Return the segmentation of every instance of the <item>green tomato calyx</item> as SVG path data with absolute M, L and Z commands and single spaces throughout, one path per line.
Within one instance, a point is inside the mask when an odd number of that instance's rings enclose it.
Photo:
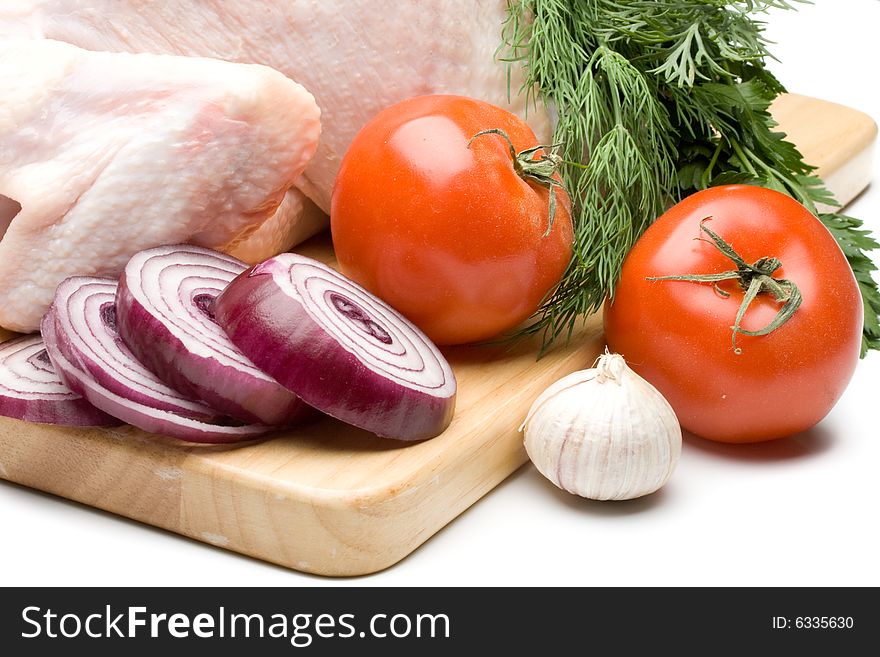
M 783 265 L 778 258 L 764 256 L 750 265 L 737 253 L 729 243 L 704 225 L 712 217 L 706 217 L 700 223 L 700 228 L 710 239 L 702 237 L 695 238 L 714 245 L 720 252 L 733 261 L 737 268 L 715 274 L 695 274 L 652 277 L 646 277 L 650 281 L 674 281 L 711 282 L 719 296 L 730 297 L 729 293 L 719 287 L 717 283 L 724 280 L 737 280 L 744 293 L 743 300 L 739 307 L 732 330 L 732 346 L 735 354 L 741 354 L 742 350 L 736 343 L 738 334 L 753 336 L 767 335 L 779 328 L 792 317 L 802 302 L 802 296 L 796 284 L 788 279 L 778 279 L 771 276 Z M 782 306 L 770 323 L 760 329 L 753 331 L 742 328 L 741 323 L 746 311 L 758 295 L 763 293 L 770 293 Z

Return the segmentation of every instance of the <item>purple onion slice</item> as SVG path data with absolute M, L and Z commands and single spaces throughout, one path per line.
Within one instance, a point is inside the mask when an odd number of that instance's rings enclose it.
M 256 367 L 230 340 L 213 318 L 213 300 L 247 265 L 227 255 L 196 246 L 178 245 L 154 248 L 138 253 L 129 261 L 121 278 L 116 297 L 117 321 L 120 335 L 136 358 L 163 381 L 186 396 L 199 399 L 226 415 L 245 421 L 277 426 L 291 425 L 314 414 L 314 410 L 267 374 Z
M 454 411 L 456 388 L 455 376 L 442 354 L 419 329 L 388 305 L 326 265 L 306 257 L 293 254 L 282 254 L 254 267 L 237 277 L 214 302 L 215 317 L 232 340 L 254 363 L 307 402 L 331 416 L 384 437 L 402 440 L 422 440 L 438 435 L 449 425 Z
M 0 415 L 30 422 L 71 426 L 116 426 L 121 422 L 93 406 L 65 385 L 53 366 L 47 354 L 42 338 L 38 335 L 28 335 L 4 342 L 0 346 Z
M 202 403 L 184 395 L 168 386 L 142 365 L 124 344 L 118 332 L 115 305 L 117 282 L 111 279 L 87 277 L 73 277 L 65 280 L 57 287 L 53 303 L 54 315 L 58 330 L 58 345 L 65 359 L 80 366 L 101 386 L 114 394 L 139 404 L 195 419 L 211 421 L 222 414 Z
M 42 320 L 41 327 L 46 350 L 56 370 L 68 387 L 105 412 L 146 431 L 200 443 L 224 443 L 248 440 L 268 433 L 271 429 L 263 425 L 251 424 L 239 426 L 228 423 L 207 406 L 184 397 L 161 382 L 136 360 L 116 333 L 114 306 L 116 282 L 106 279 L 75 277 L 66 280 L 57 288 L 52 307 Z

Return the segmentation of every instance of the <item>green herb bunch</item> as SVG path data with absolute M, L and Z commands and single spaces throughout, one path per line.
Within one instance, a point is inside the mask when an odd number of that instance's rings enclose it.
M 561 173 L 575 205 L 575 242 L 573 259 L 559 287 L 536 314 L 526 332 L 542 334 L 545 349 L 561 336 L 569 336 L 580 317 L 598 309 L 615 287 L 625 255 L 649 224 L 673 203 L 694 191 L 721 184 L 742 183 L 770 187 L 794 197 L 819 217 L 837 239 L 856 275 L 866 307 L 862 350 L 880 349 L 880 293 L 871 274 L 876 268 L 865 252 L 879 247 L 857 219 L 838 213 L 819 213 L 817 204 L 836 206 L 833 198 L 797 149 L 777 128 L 767 108 L 785 88 L 764 66 L 769 54 L 759 15 L 771 8 L 793 9 L 786 0 L 509 0 L 508 19 L 504 27 L 504 47 L 508 61 L 522 62 L 528 74 L 522 92 L 538 95 L 559 114 L 554 142 L 562 145 L 564 161 Z

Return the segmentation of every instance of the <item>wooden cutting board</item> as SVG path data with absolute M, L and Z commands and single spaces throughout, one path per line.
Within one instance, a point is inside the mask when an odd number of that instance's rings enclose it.
M 453 423 L 440 438 L 405 447 L 328 419 L 305 429 L 286 432 L 270 440 L 238 447 L 193 447 L 127 427 L 113 430 L 85 430 L 37 425 L 0 417 L 0 477 L 294 569 L 326 575 L 357 575 L 378 571 L 398 562 L 527 461 L 518 427 L 532 401 L 547 385 L 571 371 L 589 367 L 604 346 L 599 316 L 590 317 L 570 344 L 537 361 L 535 344 L 445 350 L 459 381 L 457 409 Z M 878 129 L 869 117 L 850 108 L 791 94 L 778 100 L 773 114 L 845 204 L 868 184 L 871 174 L 871 155 Z M 326 261 L 333 260 L 328 239 L 323 236 L 297 250 Z

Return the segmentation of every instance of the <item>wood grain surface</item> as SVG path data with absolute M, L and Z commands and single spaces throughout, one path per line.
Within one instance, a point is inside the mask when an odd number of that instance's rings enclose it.
M 327 575 L 357 575 L 378 571 L 398 562 L 522 465 L 526 459 L 518 427 L 532 401 L 547 385 L 571 371 L 588 367 L 604 346 L 599 316 L 588 318 L 571 343 L 536 361 L 536 345 L 446 348 L 460 386 L 453 425 L 440 437 L 416 445 L 400 445 L 327 418 L 309 427 L 237 447 L 208 447 L 187 445 L 130 428 L 85 430 L 37 425 L 0 417 L 0 477 L 258 558 L 303 571 Z M 789 94 L 774 105 L 774 114 L 844 204 L 868 184 L 872 148 L 878 132 L 875 123 L 862 113 L 824 101 Z M 328 239 L 324 235 L 296 250 L 326 261 L 333 261 Z M 0 330 L 0 340 L 11 335 Z

